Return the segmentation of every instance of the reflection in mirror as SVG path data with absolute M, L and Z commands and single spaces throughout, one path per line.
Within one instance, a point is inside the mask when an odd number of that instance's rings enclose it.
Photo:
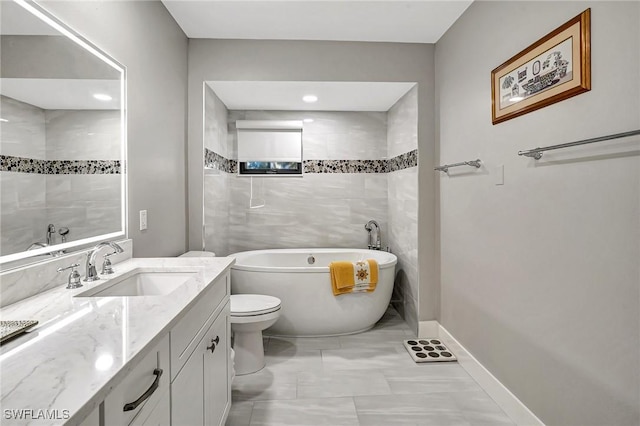
M 125 236 L 125 189 L 124 160 L 125 153 L 124 68 L 43 10 L 36 3 L 21 1 L 0 1 L 0 37 L 1 41 L 0 98 L 0 261 L 3 269 L 15 266 L 18 259 L 44 260 L 100 240 Z

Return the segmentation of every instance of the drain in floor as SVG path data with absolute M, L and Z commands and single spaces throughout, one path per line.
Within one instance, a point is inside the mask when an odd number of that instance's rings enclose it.
M 442 343 L 440 339 L 434 338 L 421 338 L 419 339 L 412 339 L 406 340 L 402 343 L 411 356 L 414 361 L 419 363 L 426 362 L 456 361 L 455 355 Z

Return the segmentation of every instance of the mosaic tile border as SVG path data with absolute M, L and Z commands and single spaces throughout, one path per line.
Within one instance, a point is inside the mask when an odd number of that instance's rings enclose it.
M 418 165 L 417 149 L 400 155 L 388 160 L 304 160 L 304 173 L 388 173 L 414 167 Z
M 386 160 L 305 160 L 303 163 L 304 173 L 387 173 L 387 164 Z
M 0 155 L 0 171 L 41 174 L 122 174 L 121 160 L 46 160 L 34 159 L 23 157 Z
M 215 152 L 205 148 L 205 156 L 204 161 L 205 163 L 205 167 L 220 170 L 229 173 L 238 173 L 238 162 L 235 160 L 230 160 Z
M 304 160 L 303 165 L 304 173 L 388 173 L 414 167 L 418 165 L 418 160 L 417 149 L 400 155 L 388 160 Z M 213 168 L 224 171 L 228 173 L 237 173 L 238 168 L 238 164 L 236 160 L 230 160 L 205 147 L 205 167 Z
M 394 157 L 387 161 L 387 172 L 392 172 L 418 166 L 418 153 L 417 149 L 408 152 Z

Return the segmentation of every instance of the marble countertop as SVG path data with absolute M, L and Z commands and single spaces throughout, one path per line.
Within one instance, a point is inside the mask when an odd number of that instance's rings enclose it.
M 95 409 L 111 390 L 144 355 L 146 351 L 158 342 L 179 320 L 197 300 L 199 294 L 234 263 L 234 259 L 225 257 L 197 258 L 180 258 L 130 259 L 114 266 L 115 273 L 75 290 L 65 290 L 66 284 L 0 309 L 0 319 L 5 320 L 17 320 L 34 319 L 39 321 L 38 327 L 0 347 L 0 387 L 3 424 L 77 424 Z M 104 297 L 73 297 L 78 294 L 102 284 L 108 279 L 116 278 L 136 268 L 143 268 L 147 271 L 180 272 L 196 272 L 192 278 L 166 296 Z M 8 418 L 7 410 L 29 410 L 28 417 L 49 414 L 57 418 L 45 420 L 35 418 L 18 421 Z

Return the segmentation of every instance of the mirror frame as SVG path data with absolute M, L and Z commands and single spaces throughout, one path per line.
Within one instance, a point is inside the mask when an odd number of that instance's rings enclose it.
M 128 197 L 127 184 L 127 128 L 126 67 L 118 62 L 50 12 L 33 0 L 12 0 L 17 4 L 45 23 L 52 27 L 84 49 L 103 61 L 121 74 L 120 82 L 121 146 L 120 158 L 121 166 L 120 180 L 121 190 L 121 229 L 115 232 L 95 236 L 27 251 L 0 256 L 0 271 L 4 271 L 50 260 L 53 258 L 52 253 L 64 250 L 74 249 L 63 254 L 62 256 L 87 248 L 100 241 L 127 238 L 128 234 L 127 223 L 127 201 Z M 32 262 L 25 259 L 40 256 Z

